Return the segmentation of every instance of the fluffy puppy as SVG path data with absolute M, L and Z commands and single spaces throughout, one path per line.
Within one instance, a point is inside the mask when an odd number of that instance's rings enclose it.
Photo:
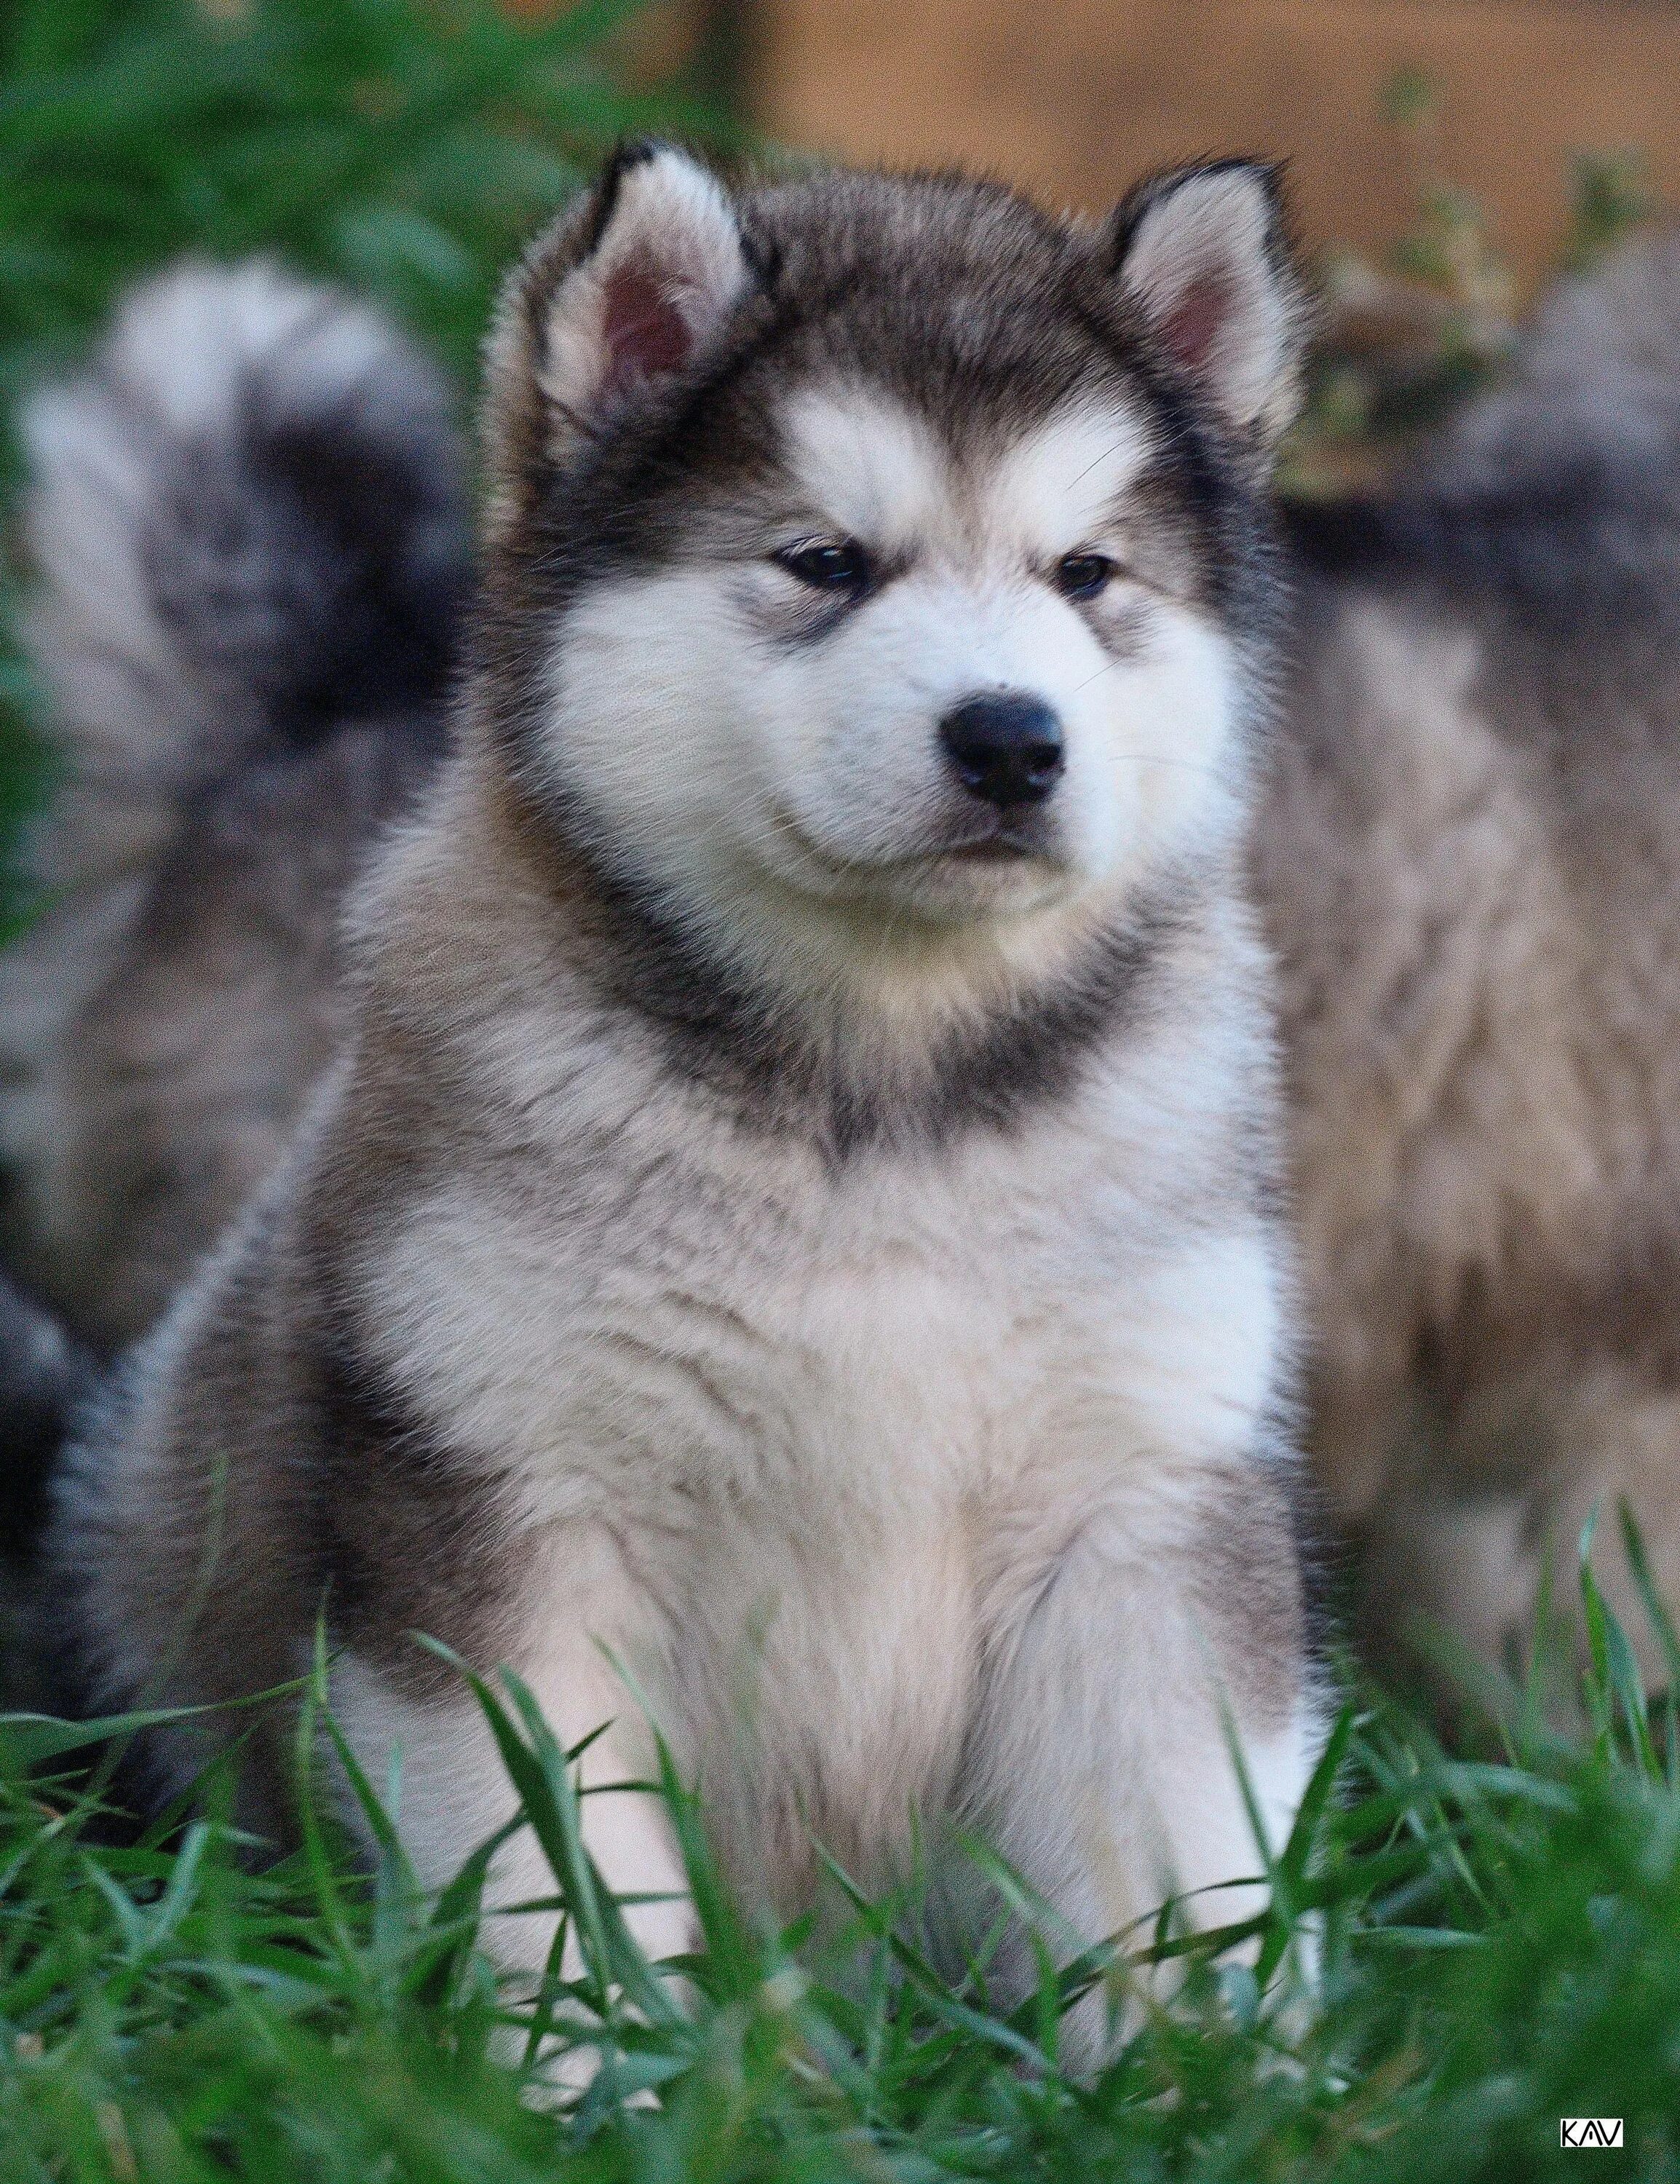
M 359 900 L 349 1036 L 286 1162 L 136 1361 L 64 1468 L 48 1562 L 91 1703 L 229 1702 L 298 1674 L 325 1613 L 337 1718 L 376 1780 L 401 1750 L 404 1827 L 423 1875 L 439 1882 L 508 1818 L 512 1793 L 470 1699 L 411 1633 L 523 1673 L 568 1742 L 609 1722 L 582 1764 L 593 1785 L 643 1774 L 646 1731 L 608 1656 L 632 1669 L 748 1896 L 786 1914 L 811 1896 L 814 1835 L 867 1882 L 899 1870 L 916 1815 L 984 1830 L 1082 1940 L 1121 1932 L 1177 1887 L 1214 1924 L 1238 1914 L 1260 1858 L 1230 1747 L 1236 1738 L 1272 1839 L 1286 1831 L 1321 1737 L 1293 1512 L 1293 1302 L 1276 1180 L 1277 1098 L 1266 959 L 1248 906 L 1243 837 L 1279 619 L 1266 472 L 1294 398 L 1302 318 L 1267 170 L 1233 163 L 1163 176 L 1088 229 L 964 179 L 832 173 L 733 193 L 678 152 L 627 151 L 512 279 L 488 354 L 487 568 L 455 755 Z M 657 1805 L 629 1791 L 587 1800 L 594 1853 L 659 1950 L 687 1940 L 681 1874 Z M 252 1824 L 286 1830 L 285 1724 L 258 1730 L 243 1777 Z M 545 1892 L 536 1844 L 516 1836 L 494 1861 L 501 1903 Z M 159 1787 L 177 1786 L 204 1746 L 183 1729 L 152 1747 Z M 509 1962 L 541 1965 L 549 1922 L 506 1921 Z

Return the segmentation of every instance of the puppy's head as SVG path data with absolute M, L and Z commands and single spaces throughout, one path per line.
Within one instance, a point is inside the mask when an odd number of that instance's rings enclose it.
M 535 248 L 506 293 L 489 359 L 490 580 L 482 658 L 500 744 L 531 798 L 620 890 L 726 950 L 771 932 L 828 974 L 841 958 L 1090 924 L 1164 867 L 1229 838 L 1271 616 L 1264 486 L 1271 447 L 1293 410 L 1305 314 L 1282 242 L 1273 173 L 1245 162 L 1193 168 L 1145 184 L 1100 226 L 1049 219 L 1004 189 L 953 178 L 835 174 L 735 193 L 681 152 L 648 147 L 620 153 L 588 198 Z

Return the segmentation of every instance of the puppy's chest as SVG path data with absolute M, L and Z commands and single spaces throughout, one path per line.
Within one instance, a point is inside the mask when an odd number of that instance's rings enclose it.
M 571 1514 L 598 1497 L 710 1511 L 791 1498 L 809 1513 L 826 1501 L 889 1513 L 931 1500 L 947 1505 L 1010 1480 L 1099 1415 L 1111 1434 L 1145 1417 L 1167 1383 L 1182 1385 L 1188 1340 L 1206 1312 L 1183 1278 L 1183 1240 L 1160 1235 L 1099 1174 L 1060 1172 L 1048 1183 L 1024 1165 L 977 1176 L 932 1162 L 832 1180 L 698 1164 L 576 1193 L 570 1206 L 504 1202 L 458 1189 L 438 1193 L 385 1254 L 380 1281 L 387 1358 L 453 1446 L 522 1480 L 531 1514 Z

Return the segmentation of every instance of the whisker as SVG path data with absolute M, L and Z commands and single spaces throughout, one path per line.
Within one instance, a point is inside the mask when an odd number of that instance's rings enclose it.
M 1193 760 L 1143 751 L 1124 751 L 1114 754 L 1115 758 L 1136 763 L 1171 766 L 1210 775 L 1220 771 L 1217 766 L 1205 760 Z
M 1103 463 L 1119 452 L 1126 444 L 1125 439 L 1117 439 L 1114 443 L 1101 453 L 1071 481 L 1071 486 L 1076 486 Z

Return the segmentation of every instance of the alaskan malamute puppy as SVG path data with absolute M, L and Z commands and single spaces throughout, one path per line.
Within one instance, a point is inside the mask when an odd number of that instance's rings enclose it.
M 351 1034 L 286 1163 L 149 1343 L 65 1468 L 49 1563 L 93 1704 L 230 1701 L 298 1675 L 325 1611 L 338 1719 L 376 1780 L 401 1747 L 404 1825 L 424 1875 L 440 1881 L 508 1815 L 512 1793 L 470 1697 L 411 1633 L 521 1670 L 568 1741 L 611 1721 L 584 1764 L 596 1783 L 644 1774 L 646 1729 L 609 1655 L 634 1673 L 748 1895 L 786 1911 L 814 1886 L 813 1836 L 868 1880 L 898 1870 L 917 1814 L 982 1829 L 1082 1938 L 1119 1933 L 1163 1897 L 1254 1875 L 1259 1858 L 1228 1737 L 1239 1740 L 1268 1831 L 1284 1835 L 1321 1736 L 1293 1518 L 1294 1314 L 1279 1201 L 1269 970 L 1246 897 L 1243 833 L 1277 632 L 1267 457 L 1294 404 L 1302 315 L 1266 170 L 1215 164 L 1149 182 L 1101 226 L 1050 220 L 999 186 L 837 173 L 734 193 L 676 151 L 627 151 L 515 276 L 490 348 L 486 572 L 454 756 L 359 900 Z M 587 1802 L 594 1853 L 620 1891 L 681 1892 L 658 1805 L 629 1791 Z M 252 1820 L 285 1829 L 286 1733 L 270 1722 L 245 1769 Z M 503 1902 L 545 1892 L 536 1845 L 515 1838 L 496 1862 Z M 678 1899 L 635 1914 L 656 1949 L 688 1939 Z M 153 1754 L 167 1786 L 200 1756 L 183 1734 Z M 539 1965 L 548 1933 L 514 1920 L 509 1958 Z M 1223 1924 L 1244 1898 L 1200 1892 L 1190 1915 Z
M 1312 1333 L 1312 1452 L 1336 1513 L 1366 1540 L 1371 1630 L 1432 1615 L 1492 1657 L 1526 1635 L 1546 1552 L 1566 1575 L 1581 1519 L 1600 1505 L 1599 1575 L 1640 1628 L 1613 1521 L 1619 1496 L 1633 1502 L 1666 1591 L 1680 1596 L 1680 1166 L 1666 1073 L 1680 1043 L 1679 869 L 1663 815 L 1679 808 L 1680 242 L 1658 237 L 1557 292 L 1524 344 L 1512 384 L 1480 402 L 1379 501 L 1295 512 L 1291 569 L 1301 604 L 1280 729 L 1252 827 L 1261 906 L 1281 957 L 1293 1175 Z M 31 637 L 70 785 L 34 838 L 45 901 L 25 939 L 0 953 L 0 1137 L 13 1262 L 96 1350 L 147 1325 L 275 1158 L 345 1021 L 335 935 L 341 892 L 436 755 L 465 545 L 454 448 L 436 380 L 360 307 L 249 268 L 174 275 L 131 300 L 93 374 L 34 406 L 29 540 L 42 577 Z M 21 1298 L 0 1289 L 0 1540 L 28 1536 L 42 1461 L 86 1364 Z

